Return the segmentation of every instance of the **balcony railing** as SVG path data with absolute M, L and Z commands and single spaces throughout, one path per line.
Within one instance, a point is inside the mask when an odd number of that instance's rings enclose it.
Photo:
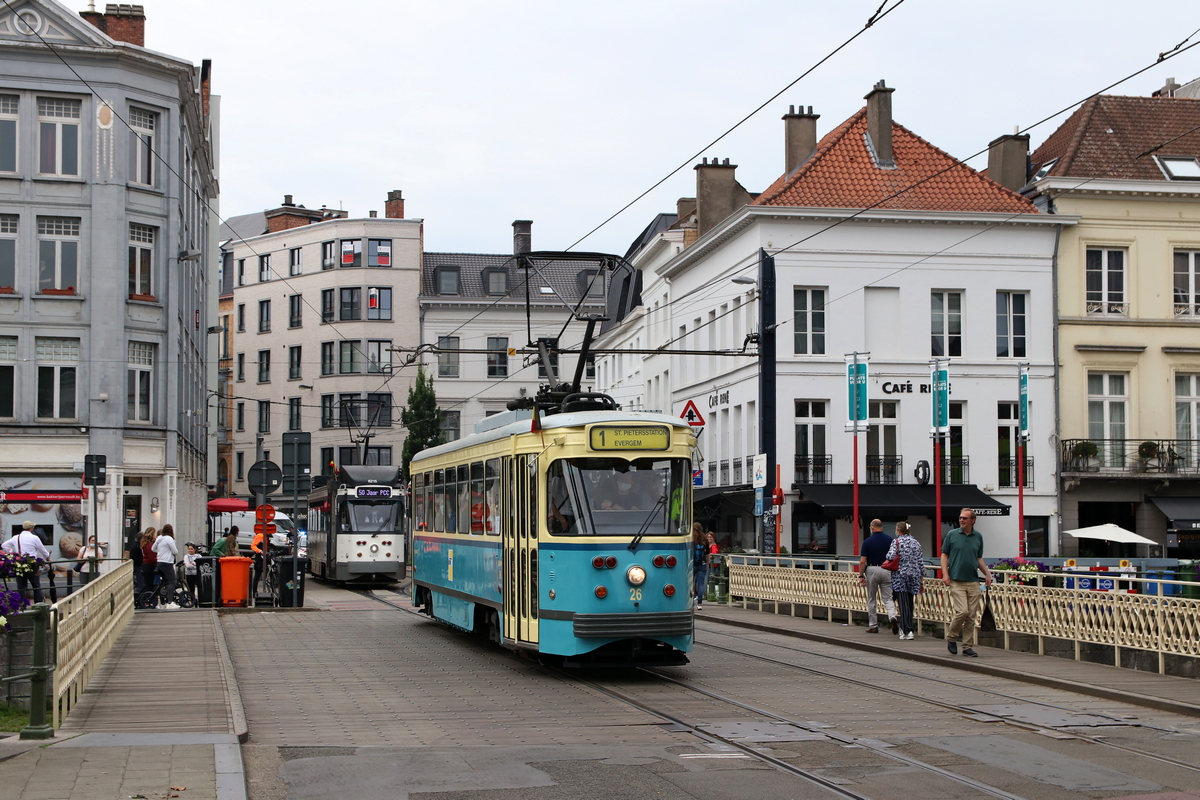
M 1018 488 L 1018 459 L 1010 457 L 999 457 L 999 475 L 998 484 L 999 488 Z M 1034 460 L 1033 456 L 1026 456 L 1024 479 L 1024 489 L 1034 489 Z
M 895 484 L 902 483 L 903 456 L 876 455 L 866 455 L 867 484 Z
M 1086 311 L 1089 316 L 1095 315 L 1116 316 L 1128 316 L 1128 303 L 1122 302 L 1112 302 L 1088 301 L 1086 304 Z
M 969 473 L 969 456 L 963 456 L 953 457 L 947 456 L 942 458 L 942 469 L 940 479 L 944 485 L 955 484 L 970 484 Z
M 797 489 L 802 484 L 826 484 L 831 482 L 832 466 L 832 455 L 822 455 L 804 456 L 796 455 L 795 460 L 795 469 L 793 485 L 793 489 Z
M 1068 439 L 1062 441 L 1060 452 L 1062 473 L 1099 473 L 1109 475 L 1135 475 L 1174 474 L 1200 476 L 1200 440 L 1158 439 Z

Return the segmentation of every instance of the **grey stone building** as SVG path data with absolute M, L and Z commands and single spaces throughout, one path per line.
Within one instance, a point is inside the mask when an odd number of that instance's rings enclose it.
M 53 0 L 27 0 L 0 10 L 0 438 L 0 489 L 9 488 L 8 502 L 0 503 L 0 527 L 5 538 L 25 519 L 34 519 L 56 558 L 67 556 L 84 531 L 82 517 L 95 508 L 95 531 L 114 556 L 122 552 L 122 533 L 173 522 L 181 542 L 202 535 L 208 484 L 215 483 L 215 429 L 210 437 L 208 383 L 216 376 L 209 331 L 215 318 L 216 231 L 218 99 L 210 95 L 209 63 L 198 66 L 145 48 L 143 6 L 109 4 L 104 12 L 76 12 Z M 80 488 L 80 466 L 88 452 L 107 456 L 107 484 L 80 506 L 68 501 Z M 14 491 L 59 492 L 64 499 L 13 496 Z

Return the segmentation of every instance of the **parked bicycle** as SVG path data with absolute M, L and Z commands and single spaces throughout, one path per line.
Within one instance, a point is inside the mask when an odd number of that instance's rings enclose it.
M 157 581 L 154 586 L 146 589 L 136 596 L 134 603 L 136 609 L 151 609 L 156 608 L 163 603 L 161 590 L 163 585 Z M 196 606 L 196 599 L 191 593 L 185 583 L 178 583 L 169 601 L 180 608 L 192 608 Z M 182 561 L 177 565 L 177 569 L 182 570 Z

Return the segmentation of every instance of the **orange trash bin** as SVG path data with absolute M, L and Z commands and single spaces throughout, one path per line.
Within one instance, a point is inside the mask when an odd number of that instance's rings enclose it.
M 226 607 L 234 606 L 249 607 L 249 588 L 252 559 L 247 557 L 233 556 L 219 558 L 220 570 L 221 606 Z

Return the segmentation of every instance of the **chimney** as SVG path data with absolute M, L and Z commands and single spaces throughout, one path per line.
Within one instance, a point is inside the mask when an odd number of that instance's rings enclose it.
M 139 5 L 108 3 L 104 14 L 91 10 L 79 13 L 81 17 L 114 40 L 144 47 L 144 36 L 145 22 L 144 7 Z
M 378 217 L 378 213 L 377 210 L 371 210 L 367 213 L 369 213 L 369 218 L 374 219 Z
M 1020 135 L 1014 134 L 1002 136 L 989 143 L 988 164 L 988 178 L 1004 187 L 1017 192 L 1026 185 L 1028 177 L 1029 135 Z
M 206 117 L 210 116 L 211 80 L 211 59 L 203 59 L 201 66 L 201 77 L 200 88 L 202 108 L 203 115 Z
M 283 202 L 280 207 L 265 212 L 267 224 L 267 232 L 271 233 L 303 226 L 323 219 L 325 213 L 321 210 L 310 210 L 296 205 L 293 201 L 293 196 L 289 194 L 284 196 Z
M 1174 77 L 1166 78 L 1164 86 L 1152 93 L 1152 97 L 1158 97 L 1171 98 L 1175 97 L 1175 93 L 1181 86 Z
M 512 223 L 513 231 L 513 254 L 518 255 L 531 252 L 532 250 L 531 232 L 532 220 L 517 220 Z
M 387 197 L 385 203 L 385 218 L 396 219 L 404 219 L 404 203 L 401 190 L 392 190 L 387 193 Z
M 781 118 L 785 121 L 785 175 L 790 175 L 812 155 L 817 145 L 816 121 L 820 115 L 813 114 L 812 107 L 801 106 L 798 114 L 793 106 L 789 106 L 789 112 Z
M 742 206 L 751 202 L 754 198 L 736 181 L 735 174 L 737 165 L 730 164 L 727 157 L 721 164 L 714 158 L 711 162 L 705 157 L 701 164 L 694 167 L 696 171 L 696 200 L 698 237 L 701 237 Z
M 892 109 L 891 96 L 895 89 L 885 86 L 884 80 L 880 80 L 866 97 L 867 103 L 867 120 L 868 136 L 875 155 L 877 166 L 884 168 L 895 168 L 892 138 Z

